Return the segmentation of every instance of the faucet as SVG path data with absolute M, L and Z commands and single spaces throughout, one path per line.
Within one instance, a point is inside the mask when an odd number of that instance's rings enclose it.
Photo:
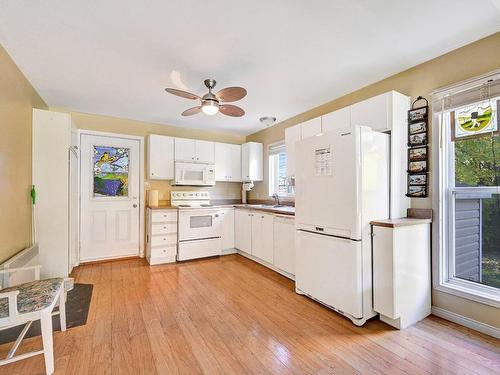
M 275 193 L 272 195 L 272 199 L 273 197 L 275 201 L 275 206 L 279 207 L 280 205 L 279 197 L 277 193 Z

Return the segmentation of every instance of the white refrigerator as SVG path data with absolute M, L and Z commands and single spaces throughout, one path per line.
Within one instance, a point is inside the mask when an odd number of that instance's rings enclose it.
M 349 130 L 331 132 L 299 141 L 296 145 L 296 194 L 295 198 L 296 252 L 296 289 L 297 293 L 306 295 L 348 317 L 357 325 L 361 325 L 377 314 L 373 311 L 372 294 L 372 272 L 370 220 L 389 218 L 389 189 L 390 135 L 376 132 L 367 127 L 356 126 Z

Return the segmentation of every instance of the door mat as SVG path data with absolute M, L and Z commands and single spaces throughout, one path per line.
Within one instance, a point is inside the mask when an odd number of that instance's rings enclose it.
M 75 283 L 73 289 L 67 293 L 66 310 L 66 320 L 67 328 L 81 326 L 86 324 L 93 290 L 93 284 L 87 284 Z M 14 342 L 18 337 L 24 327 L 24 324 L 1 331 L 0 332 L 0 345 L 5 343 Z M 27 338 L 41 335 L 40 322 L 39 320 L 33 323 L 25 336 Z M 53 331 L 60 331 L 60 319 L 58 314 L 53 317 Z

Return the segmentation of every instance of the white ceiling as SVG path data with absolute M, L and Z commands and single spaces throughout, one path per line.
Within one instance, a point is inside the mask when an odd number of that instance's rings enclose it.
M 265 115 L 275 116 L 281 121 L 347 93 L 493 33 L 500 31 L 500 0 L 383 0 L 276 0 L 272 1 L 198 0 L 1 0 L 0 5 L 0 41 L 49 106 L 68 108 L 72 110 L 188 127 L 233 132 L 246 135 L 262 128 L 257 119 Z M 218 83 L 216 89 L 237 85 L 247 88 L 248 96 L 238 103 L 247 111 L 243 118 L 231 118 L 218 114 L 212 117 L 201 114 L 186 118 L 179 116 L 182 111 L 197 103 L 167 94 L 163 90 L 168 86 L 182 88 L 200 94 L 205 92 L 202 81 L 206 78 L 215 78 Z

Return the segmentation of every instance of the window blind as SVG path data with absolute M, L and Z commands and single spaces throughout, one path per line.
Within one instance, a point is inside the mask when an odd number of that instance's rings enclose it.
M 286 151 L 285 144 L 282 140 L 281 142 L 274 143 L 268 146 L 268 153 L 271 157 L 271 155 L 275 155 Z
M 490 98 L 500 96 L 500 70 L 498 70 L 470 80 L 464 81 L 454 85 L 435 90 L 432 94 L 432 109 L 435 114 L 444 111 L 444 112 L 463 106 L 470 104 L 488 100 Z

